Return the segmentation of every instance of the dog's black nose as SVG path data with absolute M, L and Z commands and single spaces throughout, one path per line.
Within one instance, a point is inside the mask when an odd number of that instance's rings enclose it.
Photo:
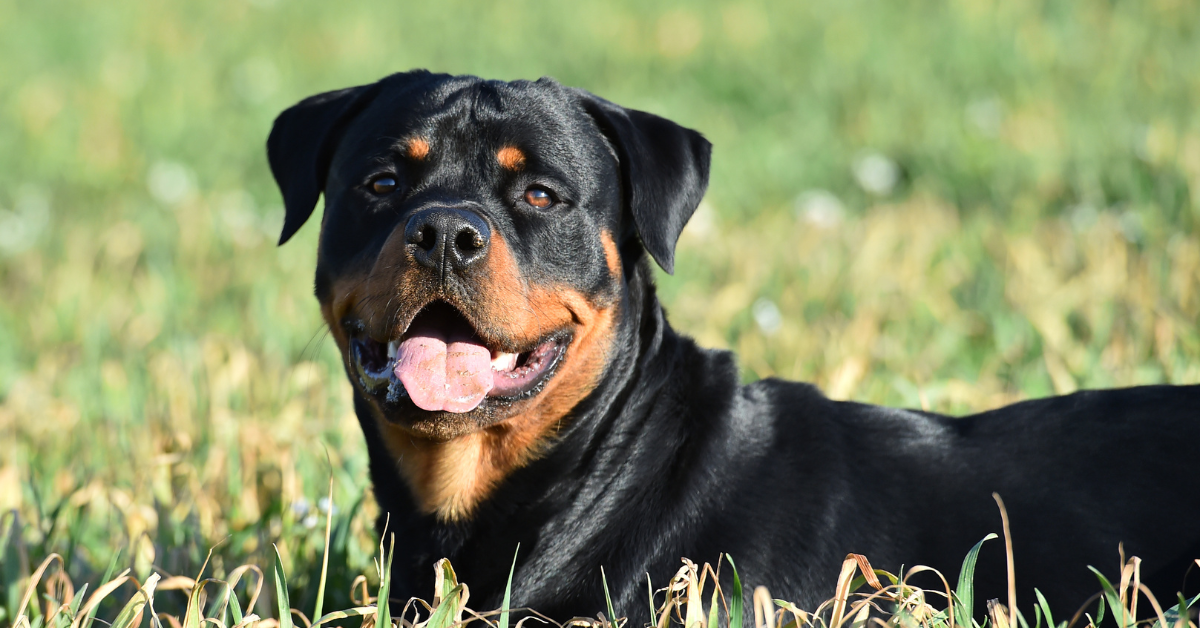
M 409 219 L 405 232 L 405 240 L 411 254 L 418 263 L 441 272 L 448 270 L 462 271 L 486 257 L 490 238 L 490 230 L 486 221 L 476 213 L 466 210 L 450 208 L 433 208 L 420 211 Z

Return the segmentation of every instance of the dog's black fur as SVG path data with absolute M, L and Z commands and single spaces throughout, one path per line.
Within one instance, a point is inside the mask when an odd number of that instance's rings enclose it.
M 374 84 L 313 96 L 280 114 L 268 142 L 269 159 L 287 207 L 282 244 L 306 221 L 322 191 L 326 198 L 315 290 L 344 356 L 366 440 L 375 495 L 396 534 L 393 600 L 431 593 L 433 561 L 447 556 L 471 590 L 474 608 L 497 608 L 518 542 L 512 602 L 561 618 L 594 614 L 605 606 L 599 568 L 604 567 L 618 614 L 631 615 L 646 605 L 646 575 L 664 585 L 685 557 L 714 562 L 722 552 L 735 558 L 742 580 L 809 609 L 829 596 L 846 553 L 864 553 L 878 569 L 930 564 L 953 581 L 969 548 L 1001 525 L 993 491 L 1003 496 L 1011 522 L 1019 599 L 1029 601 L 1036 586 L 1059 613 L 1069 613 L 1100 587 L 1088 564 L 1117 579 L 1118 548 L 1142 558 L 1142 579 L 1166 602 L 1174 599 L 1192 559 L 1200 558 L 1200 386 L 1158 386 L 1087 392 L 1021 403 L 963 418 L 830 400 L 812 385 L 769 379 L 742 386 L 733 354 L 699 347 L 670 327 L 655 293 L 649 257 L 672 272 L 674 244 L 707 187 L 710 146 L 700 135 L 656 116 L 624 108 L 550 80 L 508 83 L 417 72 L 393 75 Z M 503 271 L 525 292 L 544 287 L 581 296 L 588 312 L 612 315 L 592 349 L 572 341 L 546 382 L 519 397 L 488 399 L 468 414 L 420 411 L 396 384 L 384 392 L 359 372 L 356 350 L 399 338 L 418 311 L 432 303 L 452 305 L 494 350 L 528 351 L 532 338 L 579 338 L 590 329 L 577 310 L 554 324 L 506 323 L 507 308 L 538 307 L 520 294 L 486 296 Z M 413 460 L 478 433 L 499 434 L 552 402 L 566 406 L 557 414 L 541 414 L 532 445 L 467 500 L 461 491 L 437 499 Z M 515 271 L 488 257 L 484 267 L 420 267 L 413 239 L 399 236 L 429 208 L 449 208 L 485 222 L 493 258 L 502 240 Z M 976 577 L 980 599 L 1006 597 L 1004 546 L 1000 541 L 984 544 Z M 501 146 L 517 146 L 524 160 L 514 168 L 497 167 L 493 157 Z M 554 206 L 532 207 L 522 194 L 531 187 L 551 193 Z M 478 461 L 448 454 L 449 478 Z M 576 363 L 584 351 L 598 351 L 595 373 Z M 394 191 L 374 193 L 380 173 L 396 182 Z M 575 375 L 584 383 L 564 391 L 552 382 Z

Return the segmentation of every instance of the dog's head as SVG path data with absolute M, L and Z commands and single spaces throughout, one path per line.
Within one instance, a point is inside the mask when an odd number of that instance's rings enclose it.
M 269 163 L 284 196 L 286 215 L 280 243 L 287 241 L 308 218 L 322 192 L 325 197 L 315 290 L 357 392 L 370 403 L 383 430 L 432 447 L 483 432 L 522 435 L 522 461 L 563 417 L 595 387 L 612 355 L 613 328 L 620 305 L 626 266 L 640 261 L 622 258 L 622 251 L 647 252 L 670 273 L 676 239 L 705 192 L 710 146 L 698 133 L 647 113 L 626 109 L 551 80 L 502 82 L 417 72 L 392 75 L 374 84 L 313 96 L 281 113 L 268 140 Z

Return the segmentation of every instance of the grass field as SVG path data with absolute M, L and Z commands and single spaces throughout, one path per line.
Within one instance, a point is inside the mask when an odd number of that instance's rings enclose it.
M 351 579 L 362 573 L 377 587 L 365 454 L 335 348 L 324 334 L 310 287 L 318 225 L 309 223 L 287 247 L 273 246 L 284 212 L 264 159 L 264 141 L 274 115 L 301 97 L 414 67 L 508 79 L 549 75 L 626 105 L 652 111 L 704 132 L 715 144 L 711 192 L 681 240 L 675 276 L 661 276 L 660 289 L 675 326 L 708 344 L 737 350 L 747 380 L 773 375 L 814 381 L 834 397 L 959 413 L 1085 387 L 1200 381 L 1200 5 L 1187 1 L 1017 0 L 640 3 L 335 3 L 304 0 L 224 0 L 166 3 L 0 0 L 0 497 L 0 626 L 13 622 L 30 573 L 53 551 L 62 555 L 71 581 L 93 585 L 114 559 L 141 582 L 153 572 L 195 575 L 216 543 L 208 573 L 222 578 L 247 562 L 270 572 L 277 544 L 297 608 L 311 609 L 317 588 L 329 478 L 333 476 L 335 539 L 326 608 L 347 608 Z M 100 616 L 119 611 L 115 595 Z

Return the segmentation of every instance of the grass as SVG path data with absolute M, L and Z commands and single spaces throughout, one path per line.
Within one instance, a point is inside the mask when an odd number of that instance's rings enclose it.
M 624 104 L 651 110 L 703 131 L 716 145 L 710 193 L 679 245 L 676 276 L 659 279 L 673 325 L 706 344 L 737 350 L 747 379 L 776 375 L 815 382 L 834 397 L 958 413 L 1080 388 L 1200 380 L 1200 84 L 1193 69 L 1200 54 L 1200 5 L 1176 0 L 1102 1 L 809 2 L 571 3 L 325 3 L 308 0 L 223 0 L 177 3 L 0 0 L 0 350 L 0 625 L 12 624 L 39 563 L 56 553 L 54 587 L 129 578 L 95 610 L 112 620 L 155 573 L 161 581 L 142 601 L 184 619 L 190 598 L 164 587 L 185 573 L 234 582 L 246 611 L 275 616 L 277 591 L 258 574 L 279 560 L 296 609 L 358 609 L 380 584 L 371 560 L 379 556 L 363 446 L 336 351 L 324 335 L 310 287 L 317 228 L 309 223 L 286 248 L 273 247 L 283 212 L 264 160 L 263 141 L 275 113 L 304 96 L 418 66 L 509 79 L 551 75 Z M 325 501 L 331 476 L 339 503 Z
M 432 603 L 416 598 L 407 601 L 398 617 L 391 617 L 389 600 L 390 570 L 394 539 L 391 535 L 387 552 L 381 543 L 376 565 L 380 582 L 374 599 L 365 594 L 355 607 L 322 614 L 319 600 L 310 620 L 302 610 L 292 607 L 283 562 L 277 551 L 272 572 L 277 619 L 262 619 L 253 614 L 244 614 L 236 586 L 238 580 L 203 579 L 207 560 L 196 579 L 177 576 L 164 581 L 154 572 L 139 586 L 126 570 L 110 581 L 111 567 L 85 604 L 86 584 L 76 593 L 57 553 L 46 558 L 30 578 L 13 622 L 13 628 L 91 628 L 97 606 L 126 582 L 132 582 L 132 594 L 110 625 L 114 628 L 137 628 L 146 614 L 155 628 L 199 628 L 208 622 L 221 628 L 293 628 L 295 616 L 308 628 L 338 624 L 357 617 L 364 628 L 391 626 L 399 628 L 452 628 L 474 623 L 492 628 L 508 628 L 512 610 L 525 616 L 517 625 L 532 620 L 558 627 L 624 628 L 629 622 L 614 609 L 603 577 L 608 614 L 571 619 L 564 625 L 530 609 L 510 609 L 511 571 L 502 609 L 480 613 L 467 607 L 468 589 L 445 558 L 437 562 Z M 977 621 L 973 612 L 973 574 L 976 555 L 983 542 L 996 538 L 993 533 L 974 546 L 965 558 L 954 591 L 944 575 L 930 568 L 915 565 L 902 576 L 873 568 L 865 555 L 847 555 L 835 588 L 834 597 L 810 612 L 773 597 L 765 587 L 756 587 L 753 596 L 754 628 L 863 628 L 873 622 L 884 627 L 991 628 L 1031 627 L 1017 608 L 1011 584 L 1007 606 L 989 599 L 987 618 Z M 743 627 L 742 586 L 732 558 L 723 556 L 716 569 L 707 563 L 700 567 L 687 559 L 668 585 L 656 591 L 648 580 L 650 621 L 646 627 L 665 628 L 675 623 L 687 628 L 720 628 L 723 609 L 726 628 Z M 1123 565 L 1120 582 L 1116 587 L 1093 567 L 1102 590 L 1077 611 L 1070 622 L 1055 623 L 1044 598 L 1035 588 L 1034 628 L 1073 628 L 1083 616 L 1089 628 L 1102 625 L 1106 608 L 1117 628 L 1193 628 L 1186 611 L 1200 599 L 1180 600 L 1165 611 L 1151 593 L 1139 586 L 1140 561 L 1135 556 Z M 181 617 L 155 609 L 156 592 L 179 589 L 188 598 Z M 906 583 L 911 576 L 929 570 L 943 580 L 944 590 L 925 590 Z M 728 602 L 719 582 L 721 563 L 727 561 L 732 572 L 733 592 Z M 1154 609 L 1153 619 L 1138 623 L 1138 601 L 1142 596 Z M 247 609 L 253 609 L 263 584 L 260 570 L 256 588 L 248 592 Z M 29 605 L 40 585 L 44 590 L 42 604 Z M 1011 543 L 1006 526 L 1004 539 L 1010 556 L 1009 577 L 1012 582 Z M 205 592 L 210 586 L 221 591 L 211 602 Z M 703 593 L 712 589 L 706 614 Z M 323 598 L 325 582 L 323 578 L 317 598 Z M 1095 618 L 1086 612 L 1095 601 Z M 997 497 L 1002 516 L 1007 518 L 1002 501 Z M 663 603 L 656 608 L 655 598 L 662 593 Z M 246 565 L 236 572 L 256 568 Z M 59 571 L 50 569 L 57 561 Z

